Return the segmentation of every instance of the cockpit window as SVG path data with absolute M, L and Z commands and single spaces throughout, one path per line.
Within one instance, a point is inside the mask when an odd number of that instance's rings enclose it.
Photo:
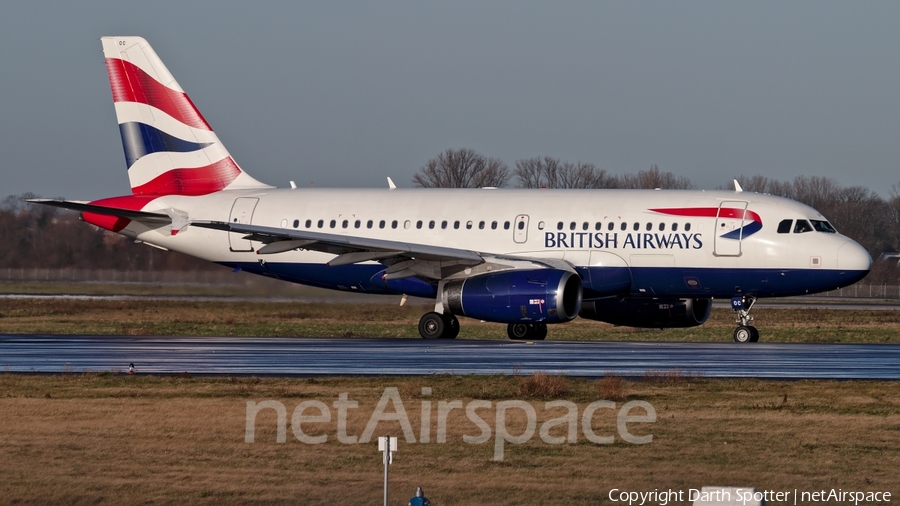
M 794 233 L 801 233 L 812 232 L 813 230 L 812 226 L 810 225 L 808 221 L 804 220 L 797 220 L 796 224 L 794 228 Z
M 837 233 L 836 229 L 828 222 L 823 220 L 810 220 L 814 229 L 819 232 L 830 233 Z
M 785 234 L 790 233 L 793 222 L 794 221 L 790 219 L 785 219 L 787 220 L 782 220 L 779 224 L 777 229 L 777 233 L 781 234 Z

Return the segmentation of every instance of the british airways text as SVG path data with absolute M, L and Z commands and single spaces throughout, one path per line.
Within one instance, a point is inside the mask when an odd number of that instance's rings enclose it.
M 686 234 L 672 233 L 668 234 L 652 233 L 629 233 L 625 234 L 596 232 L 545 232 L 545 248 L 581 248 L 596 249 L 600 248 L 611 249 L 701 249 L 703 245 L 701 234 Z

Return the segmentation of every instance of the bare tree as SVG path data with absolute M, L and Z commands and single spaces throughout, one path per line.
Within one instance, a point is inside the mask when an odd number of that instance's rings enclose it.
M 504 186 L 510 178 L 509 168 L 502 161 L 496 158 L 487 158 L 470 149 L 448 149 L 437 157 L 429 160 L 412 179 L 413 184 L 418 187 L 431 188 L 466 188 L 497 187 Z
M 654 163 L 648 171 L 640 171 L 636 174 L 626 174 L 617 178 L 617 182 L 616 187 L 626 189 L 690 189 L 694 187 L 689 179 L 683 176 L 677 176 L 670 172 L 660 172 L 657 165 Z
M 520 187 L 529 188 L 610 188 L 614 187 L 614 180 L 607 175 L 606 171 L 597 167 L 593 164 L 580 162 L 576 163 L 562 162 L 558 159 L 547 157 L 536 157 L 517 161 L 515 173 L 518 178 Z

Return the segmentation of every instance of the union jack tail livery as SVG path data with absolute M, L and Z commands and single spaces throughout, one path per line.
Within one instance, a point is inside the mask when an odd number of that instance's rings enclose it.
M 227 151 L 209 125 L 145 39 L 132 37 L 102 37 L 102 45 L 127 165 L 133 195 L 203 195 L 226 189 L 270 188 L 243 172 Z

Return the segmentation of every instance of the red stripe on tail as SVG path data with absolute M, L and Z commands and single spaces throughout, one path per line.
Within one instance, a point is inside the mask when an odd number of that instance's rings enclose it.
M 186 94 L 168 88 L 130 62 L 116 58 L 106 58 L 106 64 L 114 102 L 133 102 L 142 103 L 156 108 L 163 111 L 179 121 L 189 126 L 201 129 L 212 130 L 200 113 Z
M 222 190 L 237 178 L 241 171 L 232 159 L 228 157 L 210 165 L 197 168 L 185 168 L 173 169 L 163 173 L 147 183 L 132 188 L 133 195 L 189 195 L 193 196 L 204 195 Z

